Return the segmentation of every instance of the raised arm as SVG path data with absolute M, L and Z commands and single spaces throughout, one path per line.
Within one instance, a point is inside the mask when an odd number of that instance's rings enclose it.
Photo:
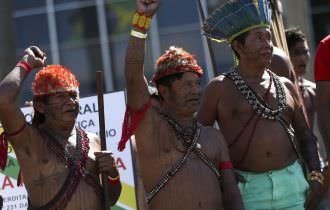
M 26 122 L 22 113 L 17 103 L 17 100 L 20 89 L 23 82 L 28 75 L 29 71 L 35 68 L 43 66 L 45 58 L 44 53 L 38 48 L 34 46 L 25 49 L 25 54 L 21 60 L 7 76 L 1 81 L 0 86 L 0 120 L 3 126 L 6 133 L 10 135 L 17 132 L 22 129 L 24 130 L 15 136 L 10 138 L 11 143 L 17 150 L 29 137 L 26 131 L 28 129 L 23 129 Z M 22 139 L 22 141 L 19 140 Z
M 125 73 L 126 85 L 127 93 L 128 105 L 132 110 L 138 110 L 149 101 L 150 98 L 147 85 L 147 82 L 144 76 L 144 72 L 143 65 L 145 53 L 146 37 L 147 31 L 143 31 L 149 26 L 143 27 L 139 27 L 133 23 L 131 34 L 126 52 L 125 67 Z M 152 17 L 156 11 L 159 4 L 159 0 L 136 0 L 136 9 L 137 13 L 132 17 L 138 20 L 147 17 Z

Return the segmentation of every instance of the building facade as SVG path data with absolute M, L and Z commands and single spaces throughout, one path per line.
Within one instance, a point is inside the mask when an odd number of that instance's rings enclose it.
M 0 45 L 16 49 L 17 60 L 27 46 L 36 45 L 42 48 L 47 54 L 47 64 L 61 64 L 70 68 L 77 76 L 81 84 L 80 89 L 82 97 L 96 94 L 96 71 L 104 71 L 105 84 L 107 92 L 124 89 L 124 57 L 129 35 L 131 16 L 135 9 L 135 0 L 6 0 L 0 1 L 0 7 L 13 12 L 8 14 L 12 16 L 13 31 L 8 30 L 6 38 L 0 37 Z M 149 80 L 154 70 L 154 62 L 162 52 L 172 45 L 183 47 L 196 56 L 200 64 L 206 71 L 202 84 L 205 85 L 214 75 L 210 61 L 207 44 L 200 32 L 200 17 L 196 0 L 163 0 L 157 15 L 153 20 L 149 35 L 147 53 L 145 61 L 145 68 L 146 74 Z M 284 19 L 287 26 L 299 25 L 308 35 L 313 57 L 313 53 L 317 42 L 324 36 L 330 33 L 330 4 L 328 0 L 292 0 L 283 2 Z M 233 62 L 232 53 L 228 44 L 213 43 L 216 66 L 215 74 L 228 70 Z M 31 100 L 31 95 L 30 85 L 34 77 L 33 73 L 27 79 L 21 92 L 22 96 L 21 103 L 27 100 Z M 201 0 L 207 14 L 226 0 Z M 0 68 L 1 76 L 11 70 Z M 2 61 L 0 57 L 1 67 L 7 60 Z M 1 17 L 2 21 L 9 20 Z M 11 5 L 4 3 L 11 1 Z

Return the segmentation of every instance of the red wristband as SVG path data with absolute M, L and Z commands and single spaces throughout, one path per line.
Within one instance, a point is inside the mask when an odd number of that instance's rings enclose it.
M 219 164 L 219 168 L 220 170 L 233 169 L 233 165 L 231 161 L 223 161 L 225 162 L 220 162 Z
M 21 62 L 18 62 L 16 66 L 19 67 L 24 68 L 26 71 L 28 75 L 31 71 L 32 69 L 32 68 L 28 63 L 24 61 L 19 61 Z

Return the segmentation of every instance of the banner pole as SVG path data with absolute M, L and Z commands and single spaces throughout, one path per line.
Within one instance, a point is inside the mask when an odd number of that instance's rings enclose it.
M 104 100 L 103 96 L 104 92 L 103 77 L 102 71 L 98 71 L 96 72 L 97 92 L 98 104 L 99 124 L 99 135 L 101 143 L 101 150 L 104 151 L 107 149 L 106 146 L 105 125 L 104 106 Z M 103 192 L 105 204 L 105 208 L 106 210 L 110 210 L 111 206 L 109 196 L 109 185 L 107 179 L 108 181 L 108 174 L 106 173 L 102 173 L 102 180 Z

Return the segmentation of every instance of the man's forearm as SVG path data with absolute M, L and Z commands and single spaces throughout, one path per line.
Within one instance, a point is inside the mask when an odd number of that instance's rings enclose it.
M 147 83 L 145 79 L 143 67 L 145 51 L 145 39 L 141 39 L 133 37 L 131 37 L 127 48 L 125 63 L 125 75 L 127 94 L 127 102 L 130 107 L 134 110 L 139 110 L 142 106 L 146 104 L 149 99 L 149 94 L 147 86 Z
M 317 143 L 317 139 L 315 135 L 313 134 L 311 130 L 306 130 L 304 135 L 298 136 L 298 137 L 301 141 L 301 149 L 302 155 L 308 167 L 309 171 L 315 171 L 313 170 L 320 171 L 321 169 L 321 165 L 319 157 Z
M 5 78 L 0 84 L 0 103 L 8 103 L 13 104 L 11 103 L 15 102 L 22 84 L 25 78 L 27 73 L 25 69 L 21 67 L 15 67 Z
M 122 187 L 121 182 L 118 183 L 113 185 L 109 185 L 109 189 L 110 201 L 111 206 L 115 205 L 119 198 L 121 193 Z
M 130 37 L 126 53 L 125 66 L 125 73 L 127 81 L 127 82 L 136 80 L 136 75 L 143 75 L 143 67 L 145 52 L 145 39 L 141 39 L 133 37 Z
M 222 191 L 222 197 L 224 209 L 237 210 L 242 210 L 245 208 L 244 207 L 241 195 L 239 190 L 237 184 L 233 170 L 229 169 L 231 170 L 222 170 L 221 173 L 222 185 L 221 183 Z

